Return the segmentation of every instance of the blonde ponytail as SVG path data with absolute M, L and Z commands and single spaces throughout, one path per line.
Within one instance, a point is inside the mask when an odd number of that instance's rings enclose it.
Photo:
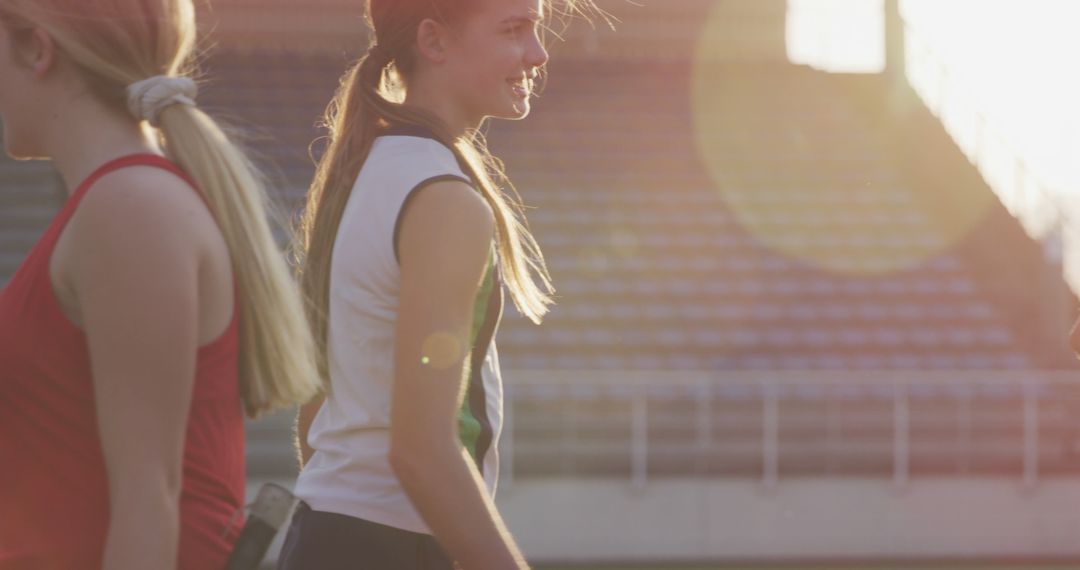
M 267 201 L 253 165 L 210 117 L 197 108 L 185 105 L 173 105 L 161 111 L 160 123 L 167 155 L 195 180 L 205 197 L 223 235 L 231 255 L 240 311 L 240 368 L 241 390 L 245 408 L 250 416 L 310 400 L 321 387 L 315 365 L 314 348 L 301 297 L 282 254 L 275 242 L 266 216 Z

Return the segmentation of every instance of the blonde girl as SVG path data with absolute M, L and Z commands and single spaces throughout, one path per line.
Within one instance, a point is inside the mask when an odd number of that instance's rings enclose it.
M 0 297 L 0 569 L 222 569 L 235 537 L 225 530 L 244 500 L 244 410 L 250 415 L 312 398 L 319 386 L 314 350 L 301 299 L 266 222 L 263 191 L 250 163 L 209 116 L 198 109 L 196 83 L 188 76 L 196 29 L 192 0 L 0 0 L 0 113 L 5 151 L 14 157 L 52 159 L 70 196 Z

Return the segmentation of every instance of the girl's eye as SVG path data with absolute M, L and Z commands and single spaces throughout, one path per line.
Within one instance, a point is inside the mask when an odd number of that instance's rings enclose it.
M 522 23 L 517 23 L 519 24 L 514 24 L 506 28 L 506 34 L 517 37 L 522 36 L 530 32 L 534 26 L 530 24 Z

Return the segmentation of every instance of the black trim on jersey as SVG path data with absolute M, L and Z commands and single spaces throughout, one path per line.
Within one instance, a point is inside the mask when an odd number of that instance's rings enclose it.
M 421 125 L 404 123 L 400 123 L 392 125 L 380 134 L 380 136 L 403 136 L 423 138 L 439 141 L 438 139 L 430 129 Z
M 453 174 L 446 174 L 436 176 L 423 180 L 411 189 L 406 196 L 399 211 L 394 225 L 393 236 L 393 247 L 395 259 L 400 263 L 398 248 L 398 239 L 401 222 L 407 207 L 418 191 L 432 184 L 447 181 L 459 181 L 473 187 L 472 183 L 464 177 Z
M 492 444 L 494 431 L 486 406 L 487 396 L 482 375 L 483 365 L 501 319 L 503 302 L 503 290 L 497 260 L 493 260 L 491 264 L 492 278 L 492 288 L 485 313 L 485 318 L 472 348 L 470 378 L 468 393 L 470 410 L 474 418 L 479 422 L 481 430 L 475 445 L 475 459 L 479 472 L 483 474 L 484 459 Z

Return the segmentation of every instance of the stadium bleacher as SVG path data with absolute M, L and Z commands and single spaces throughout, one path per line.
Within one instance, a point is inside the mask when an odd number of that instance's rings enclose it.
M 728 108 L 731 133 L 784 132 L 802 117 L 817 130 L 808 132 L 810 155 L 782 152 L 770 136 L 734 136 L 722 163 L 731 180 L 754 183 L 745 193 L 716 187 L 693 140 L 688 65 L 623 63 L 615 71 L 606 65 L 574 62 L 552 68 L 550 80 L 527 123 L 492 124 L 489 136 L 493 150 L 503 158 L 529 209 L 529 218 L 548 259 L 561 298 L 544 327 L 535 328 L 509 311 L 498 340 L 509 368 L 726 370 L 731 369 L 915 369 L 1026 368 L 1034 362 L 958 256 L 938 237 L 882 149 L 864 143 L 877 134 L 850 109 L 845 111 L 828 75 L 795 66 L 726 70 L 751 102 L 762 89 L 795 94 L 784 113 L 772 111 L 780 96 L 747 108 Z M 284 54 L 222 54 L 210 61 L 209 72 L 218 82 L 206 89 L 206 103 L 264 131 L 266 138 L 253 140 L 254 149 L 283 168 L 288 205 L 295 207 L 313 170 L 308 148 L 319 133 L 314 127 L 346 63 L 337 56 Z M 779 252 L 770 240 L 813 241 L 827 262 L 854 264 L 845 273 Z M 775 235 L 754 235 L 730 204 L 732 198 L 769 203 L 764 227 Z M 873 265 L 876 258 L 888 269 L 908 256 L 917 261 L 890 272 Z M 866 225 L 866 232 L 851 232 L 852 223 Z M 260 60 L 257 74 L 250 64 L 253 56 Z M 939 253 L 917 257 L 930 248 Z
M 500 339 L 509 367 L 536 369 L 913 369 L 1026 368 L 1033 362 L 955 252 L 937 235 L 881 145 L 868 144 L 879 134 L 843 102 L 845 95 L 830 76 L 794 65 L 717 67 L 739 96 L 719 97 L 718 110 L 730 134 L 720 135 L 722 153 L 706 154 L 693 138 L 679 135 L 696 129 L 689 87 L 691 68 L 683 64 L 622 64 L 617 67 L 573 63 L 552 67 L 551 80 L 528 123 L 493 125 L 490 145 L 502 155 L 532 211 L 530 217 L 563 297 L 543 328 L 535 328 L 518 318 L 507 318 Z M 806 242 L 818 258 L 798 257 L 781 250 L 786 241 L 797 251 Z M 797 149 L 785 148 L 785 134 L 793 132 L 804 138 Z M 709 176 L 709 161 L 717 163 L 718 176 Z
M 543 326 L 534 327 L 509 308 L 498 339 L 506 370 L 581 372 L 878 371 L 1027 370 L 1038 362 L 958 252 L 938 234 L 879 140 L 881 134 L 846 101 L 842 86 L 829 75 L 793 65 L 719 66 L 732 85 L 717 113 L 728 132 L 712 133 L 723 154 L 708 154 L 687 134 L 695 129 L 690 66 L 680 62 L 553 63 L 547 84 L 527 123 L 493 123 L 488 134 L 493 152 L 502 157 L 525 202 L 559 290 L 559 302 Z M 301 52 L 220 51 L 204 65 L 212 82 L 203 87 L 202 106 L 238 125 L 278 189 L 274 194 L 288 211 L 295 212 L 314 170 L 311 154 L 319 155 L 317 123 L 347 62 L 343 56 Z M 514 476 L 626 474 L 632 467 L 632 392 L 608 387 L 590 394 L 527 384 L 515 388 L 512 373 L 508 377 L 515 428 Z M 713 387 L 703 401 L 700 389 L 648 391 L 648 471 L 656 475 L 746 473 L 761 470 L 762 389 L 735 385 Z M 853 410 L 892 409 L 892 390 L 856 390 L 837 425 L 795 426 L 836 403 L 832 391 L 810 387 L 784 403 L 784 433 L 832 433 L 853 421 L 857 431 L 884 437 L 869 455 L 847 440 L 821 440 L 832 455 L 811 443 L 785 442 L 782 454 L 797 472 L 879 471 L 889 465 L 888 413 L 880 425 L 845 416 Z M 45 165 L 4 164 L 4 230 L 5 279 L 46 221 L 56 194 L 25 189 L 56 184 Z M 288 445 L 292 414 L 282 413 L 249 426 L 249 462 L 254 478 L 289 479 L 297 469 Z M 700 403 L 710 406 L 715 429 L 731 432 L 701 447 Z M 933 467 L 977 468 L 981 459 L 952 460 L 942 451 Z M 954 418 L 961 400 L 944 399 L 945 417 Z M 792 255 L 808 242 L 818 257 Z M 1013 410 L 1021 390 L 1005 388 Z
M 4 153 L 0 153 L 0 288 L 9 280 L 62 203 L 65 195 L 55 172 L 48 163 L 40 161 L 16 162 Z
M 690 136 L 695 118 L 689 89 L 692 67 L 676 62 L 555 63 L 528 122 L 492 124 L 488 133 L 491 149 L 502 158 L 529 208 L 529 217 L 559 288 L 560 301 L 542 327 L 535 327 L 509 309 L 498 338 L 506 369 L 586 375 L 596 371 L 897 371 L 1028 370 L 1039 360 L 1017 336 L 996 299 L 986 293 L 961 252 L 940 235 L 881 141 L 879 126 L 861 116 L 835 77 L 793 65 L 720 66 L 735 91 L 720 111 L 731 134 L 721 136 L 722 157 L 706 157 Z M 287 201 L 295 205 L 313 171 L 308 145 L 320 133 L 314 127 L 346 63 L 340 56 L 286 53 L 261 54 L 221 53 L 210 61 L 209 72 L 219 82 L 205 91 L 208 103 L 261 128 L 267 138 L 254 140 L 254 148 L 283 167 Z M 629 386 L 570 390 L 514 382 L 508 377 L 514 428 L 513 476 L 621 476 L 630 473 L 633 394 Z M 699 388 L 648 394 L 648 471 L 654 475 L 749 473 L 761 470 L 761 388 L 717 384 L 703 401 Z M 784 433 L 822 434 L 820 445 L 801 439 L 783 444 L 782 456 L 792 473 L 879 473 L 891 466 L 891 411 L 866 424 L 876 409 L 892 410 L 893 387 L 859 389 L 858 383 L 839 394 L 811 385 L 783 405 Z M 912 468 L 942 471 L 1017 469 L 1022 454 L 1011 444 L 981 455 L 964 446 L 981 428 L 951 426 L 928 434 L 913 450 Z M 284 413 L 251 432 L 253 469 L 286 477 L 296 471 L 290 455 L 281 452 L 291 419 Z M 931 405 L 921 400 L 911 428 L 951 422 L 969 405 L 963 395 Z M 710 406 L 716 438 L 701 448 L 697 411 L 704 401 Z M 817 244 L 815 259 L 786 254 L 777 235 Z M 1022 390 L 998 385 L 1003 409 L 1018 410 Z M 274 104 L 253 107 L 245 101 L 254 93 L 273 93 Z M 782 133 L 795 129 L 805 141 L 786 149 Z M 1004 433 L 1019 434 L 1023 423 L 1010 411 Z M 855 432 L 880 436 L 860 446 L 848 441 Z M 991 404 L 977 404 L 975 417 L 994 416 Z M 748 231 L 747 211 L 766 218 Z M 826 407 L 838 411 L 830 421 L 816 414 Z M 710 171 L 707 161 L 719 158 L 720 176 Z M 251 72 L 253 57 L 267 73 Z M 912 397 L 935 390 L 914 387 Z M 942 437 L 956 445 L 934 447 Z

